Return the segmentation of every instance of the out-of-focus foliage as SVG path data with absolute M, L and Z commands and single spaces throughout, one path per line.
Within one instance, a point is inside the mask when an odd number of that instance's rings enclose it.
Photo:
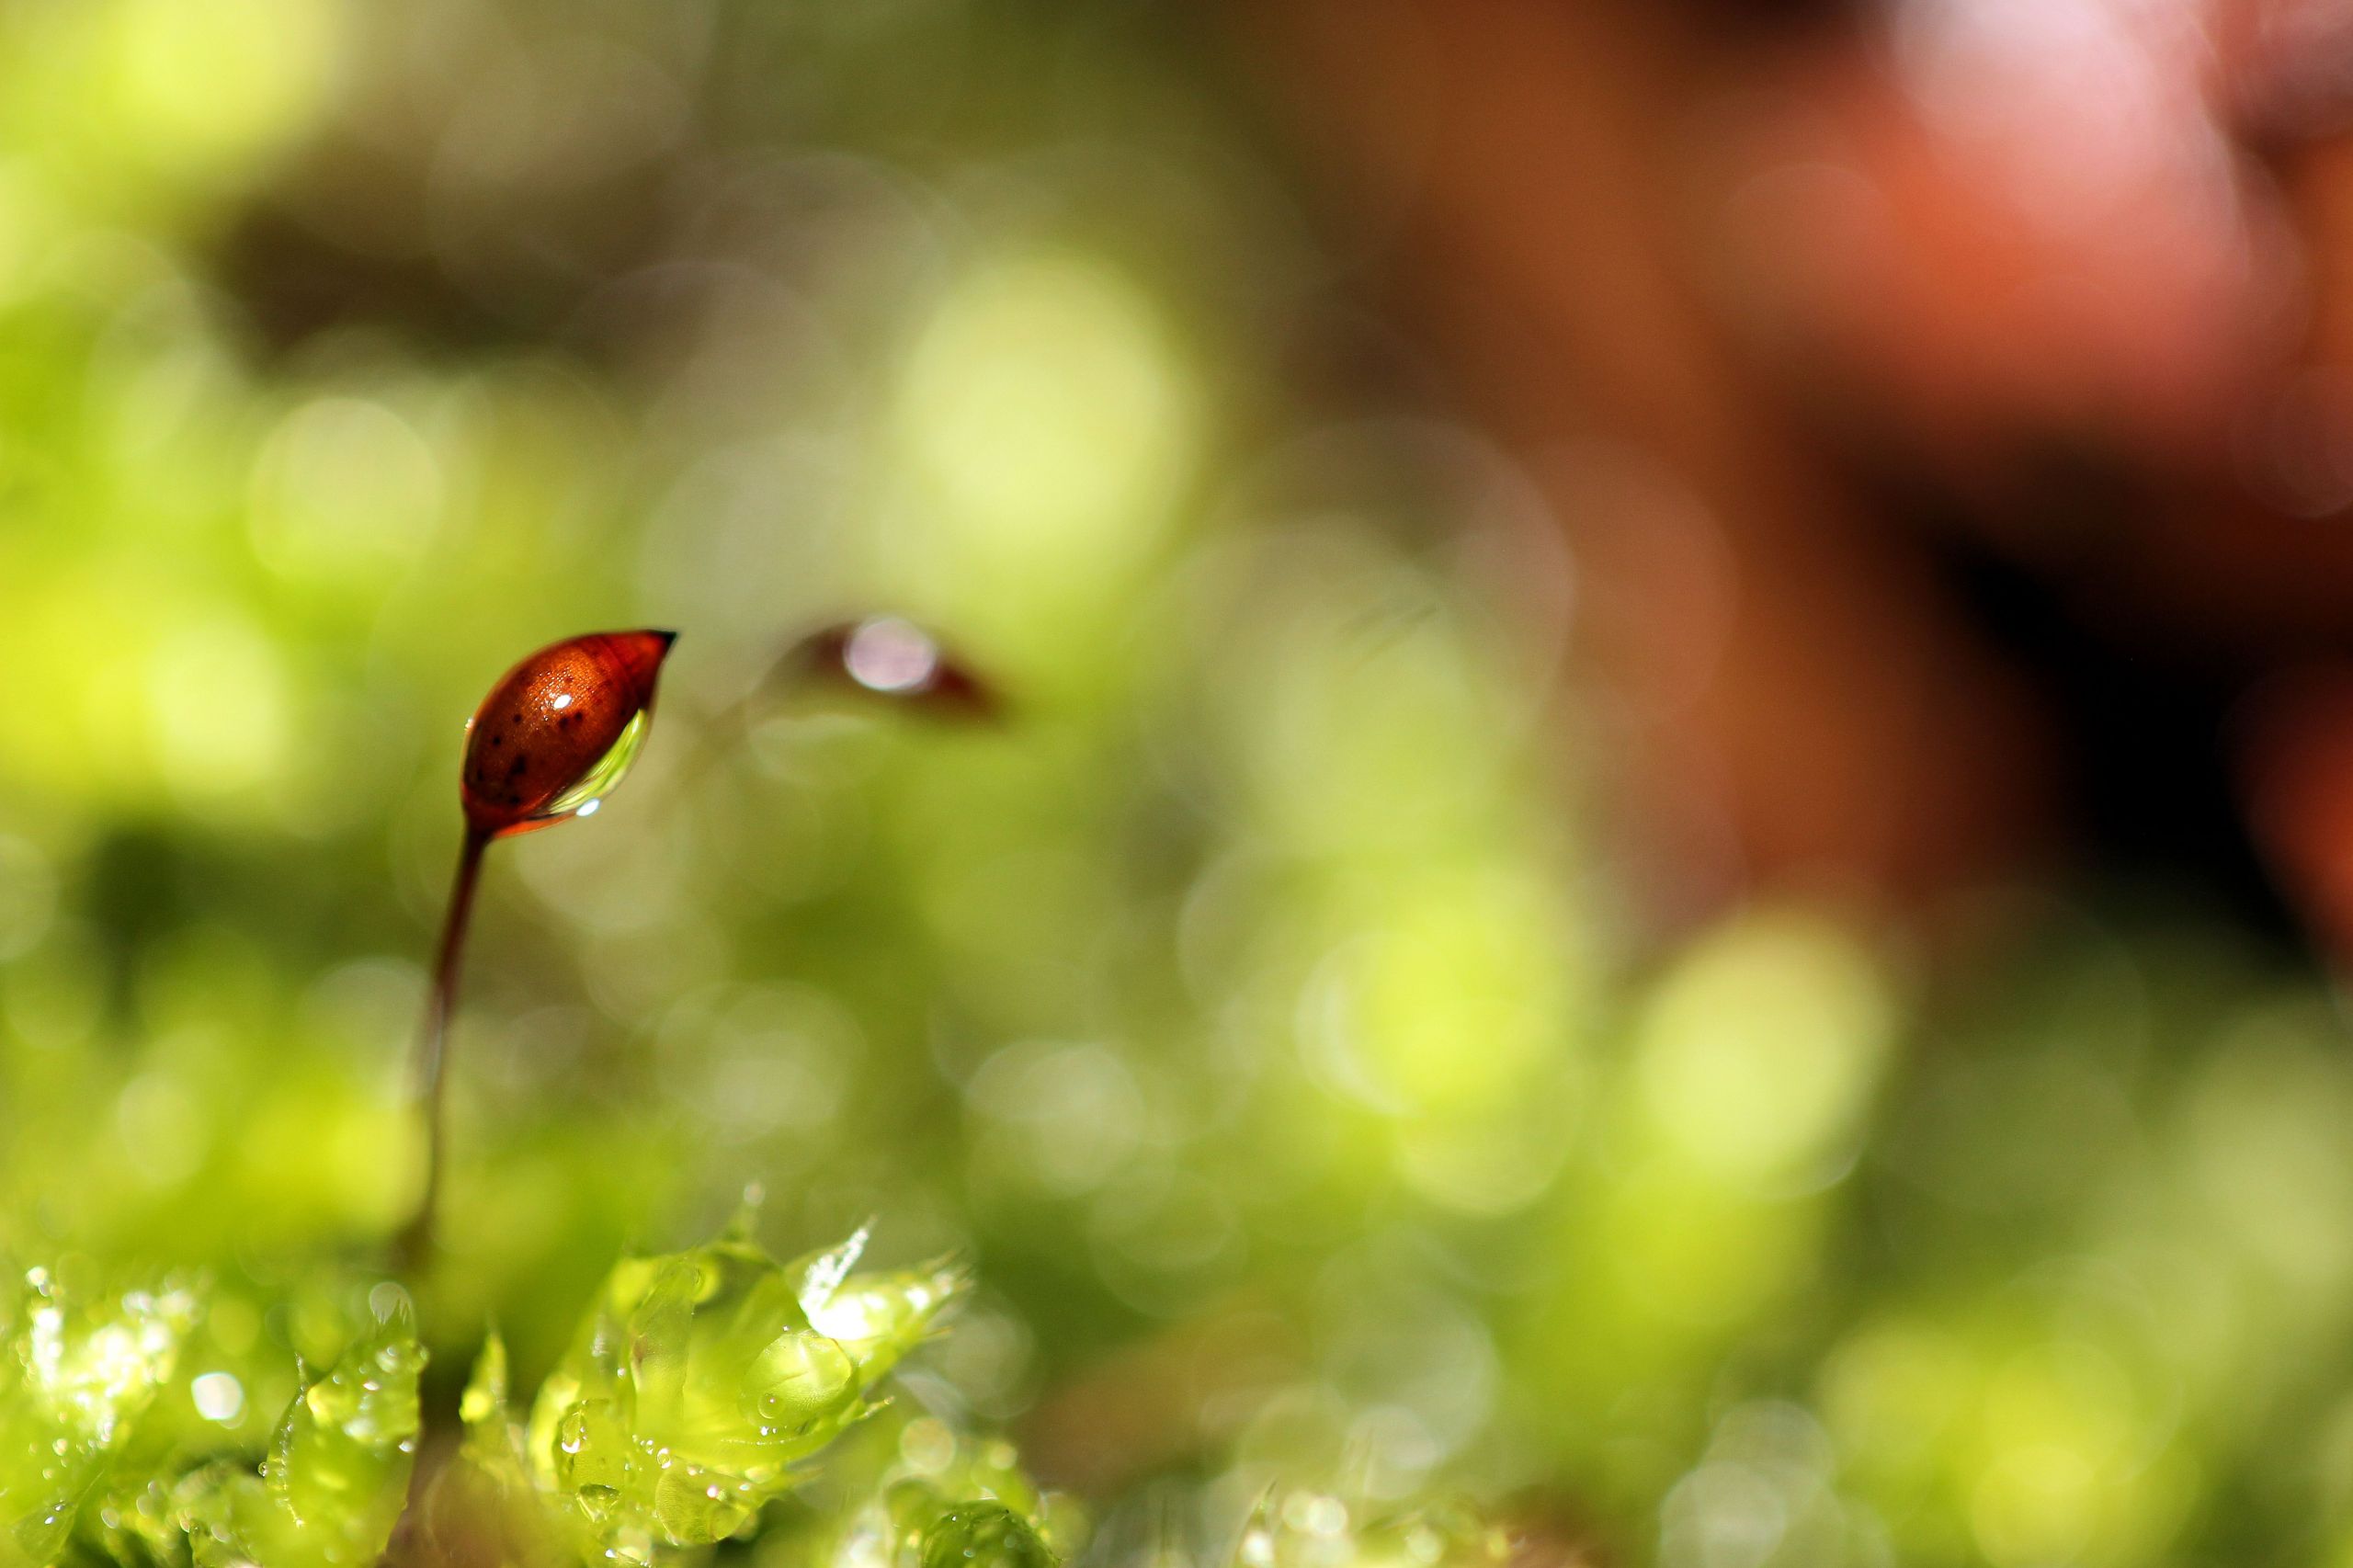
M 1511 1560 L 1513 1544 L 1507 1533 L 1459 1502 L 1386 1510 L 1351 1509 L 1347 1499 L 1321 1492 L 1299 1490 L 1269 1494 L 1244 1527 L 1235 1554 L 1239 1568 L 1496 1568 Z
M 1051 1527 L 1033 1485 L 1014 1467 L 1009 1450 L 997 1443 L 993 1449 L 940 1463 L 926 1454 L 921 1468 L 912 1462 L 896 1467 L 859 1506 L 840 1511 L 811 1542 L 785 1539 L 766 1554 L 772 1559 L 825 1564 L 833 1568 L 955 1568 L 967 1563 L 999 1568 L 1046 1568 L 1061 1559 L 1048 1542 Z M 937 1441 L 953 1443 L 941 1430 Z
M 2019 949 L 1955 985 L 1827 904 L 1753 909 L 1635 959 L 1643 903 L 1583 832 L 1582 765 L 1626 723 L 1561 675 L 1569 604 L 1533 586 L 1574 574 L 1518 471 L 1415 394 L 1411 358 L 1367 324 L 1165 15 L 926 0 L 890 5 L 74 0 L 0 13 L 0 1251 L 50 1266 L 1 1326 L 0 1499 L 16 1552 L 179 1563 L 177 1540 L 267 1561 L 510 1561 L 688 1552 L 745 1526 L 760 1560 L 847 1568 L 1029 1567 L 1075 1534 L 974 1432 L 1010 1426 L 1041 1477 L 1090 1494 L 1097 1562 L 1277 1563 L 1447 1563 L 1489 1540 L 1423 1501 L 1457 1485 L 1495 1498 L 1552 1558 L 1724 1568 L 2324 1560 L 2353 1539 L 2353 1065 L 2333 994 L 2186 923 L 2029 900 L 1986 916 Z M 488 876 L 456 1040 L 445 1245 L 405 1320 L 370 1263 L 417 1195 L 423 1145 L 403 1096 L 424 954 L 456 843 L 459 721 L 517 653 L 591 626 L 683 629 L 640 768 L 592 823 L 517 842 Z M 942 724 L 759 680 L 805 631 L 875 606 L 923 619 L 1007 694 L 1001 722 Z M 916 1345 L 949 1280 L 923 1268 L 819 1290 L 740 1238 L 665 1259 L 612 1259 L 710 1232 L 754 1179 L 772 1193 L 758 1234 L 787 1256 L 881 1214 L 896 1260 L 970 1255 L 977 1279 L 952 1336 Z M 835 1438 L 902 1353 L 900 1406 Z M 411 1446 L 437 1478 L 395 1532 Z M 531 1430 L 509 1425 L 507 1352 Z
M 1000 1437 L 960 1436 L 935 1416 L 920 1415 L 899 1422 L 878 1421 L 830 1458 L 824 1478 L 798 1498 L 795 1509 L 776 1515 L 758 1542 L 757 1560 L 767 1568 L 924 1568 L 929 1563 L 971 1563 L 975 1568 L 1027 1568 L 1065 1561 L 1084 1548 L 1086 1526 L 1069 1498 L 1042 1491 L 1021 1468 L 1012 1445 Z

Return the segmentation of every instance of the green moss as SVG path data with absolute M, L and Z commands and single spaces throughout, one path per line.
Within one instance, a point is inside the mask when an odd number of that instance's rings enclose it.
M 136 1426 L 173 1372 L 177 1355 L 198 1315 L 197 1297 L 184 1285 L 96 1296 L 68 1289 L 47 1268 L 33 1268 L 8 1312 L 6 1358 L 0 1364 L 0 1561 L 42 1563 L 57 1560 L 84 1506 L 105 1485 Z
M 707 1245 L 671 1255 L 627 1258 L 614 1267 L 522 1426 L 511 1414 L 505 1342 L 488 1336 L 414 1511 L 412 1479 L 426 1440 L 418 1388 L 426 1359 L 405 1294 L 380 1283 L 369 1297 L 382 1306 L 319 1378 L 302 1382 L 258 1457 L 184 1431 L 156 1404 L 184 1345 L 205 1333 L 205 1304 L 191 1286 L 103 1294 L 72 1292 L 38 1268 L 8 1310 L 0 1411 L 0 1506 L 6 1509 L 0 1563 L 111 1562 L 185 1568 L 351 1568 L 382 1560 L 521 1564 L 669 1561 L 752 1528 L 765 1506 L 798 1485 L 814 1457 L 885 1402 L 877 1384 L 933 1328 L 967 1286 L 956 1267 L 852 1274 L 865 1234 L 788 1266 L 733 1231 Z M 908 1568 L 949 1561 L 1040 1568 L 1055 1560 L 1027 1518 L 987 1498 L 961 1505 L 927 1494 L 908 1524 L 920 1544 Z

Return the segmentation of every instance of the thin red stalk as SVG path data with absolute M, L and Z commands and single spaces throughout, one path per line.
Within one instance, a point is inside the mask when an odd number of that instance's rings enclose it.
M 446 916 L 416 1057 L 416 1098 L 426 1122 L 427 1165 L 425 1187 L 415 1211 L 395 1244 L 396 1256 L 408 1269 L 420 1269 L 433 1251 L 437 1211 L 446 1161 L 446 1062 L 449 1027 L 454 1010 L 463 949 L 482 861 L 492 835 L 470 825 L 462 844 Z

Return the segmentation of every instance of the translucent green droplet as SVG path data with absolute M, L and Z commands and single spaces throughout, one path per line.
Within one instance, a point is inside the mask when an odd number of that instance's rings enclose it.
M 573 784 L 533 816 L 536 821 L 551 821 L 569 816 L 591 814 L 608 793 L 620 783 L 641 750 L 650 727 L 650 710 L 642 709 L 631 717 L 610 748 Z

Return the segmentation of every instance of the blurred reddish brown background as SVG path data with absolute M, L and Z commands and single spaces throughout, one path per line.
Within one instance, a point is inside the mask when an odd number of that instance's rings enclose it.
M 2353 638 L 2353 6 L 2316 0 L 1898 0 L 1874 5 L 1563 0 L 1256 0 L 1227 11 L 1235 50 L 1350 222 L 1375 241 L 1394 295 L 1479 410 L 1545 481 L 1575 547 L 1583 631 L 1609 689 L 1620 806 L 1671 924 L 1759 882 L 1826 884 L 1899 903 L 2061 858 L 2106 854 L 2258 904 L 2280 892 L 2342 953 L 2353 936 L 2353 702 L 2325 672 Z

